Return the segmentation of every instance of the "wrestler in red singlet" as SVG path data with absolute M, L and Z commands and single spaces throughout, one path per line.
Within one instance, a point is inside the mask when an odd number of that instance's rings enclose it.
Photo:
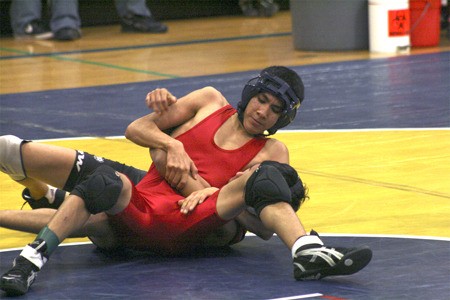
M 230 220 L 223 220 L 217 215 L 216 206 L 218 191 L 211 196 L 187 215 L 181 214 L 178 201 L 185 198 L 173 189 L 159 174 L 153 164 L 152 164 L 147 174 L 133 189 L 130 203 L 125 210 L 117 215 L 109 217 L 124 246 L 139 249 L 147 249 L 167 254 L 174 254 L 185 251 L 199 245 L 201 240 L 209 233 Z M 183 143 L 187 153 L 197 166 L 199 173 L 211 186 L 221 188 L 227 183 L 229 179 L 246 166 L 264 146 L 267 140 L 266 138 L 254 138 L 238 149 L 226 150 L 219 148 L 214 141 L 215 134 L 221 125 L 237 111 L 232 106 L 228 105 L 221 108 L 203 120 L 186 132 L 175 138 Z

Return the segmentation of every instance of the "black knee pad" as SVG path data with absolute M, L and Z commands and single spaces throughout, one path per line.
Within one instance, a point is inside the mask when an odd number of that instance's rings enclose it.
M 120 178 L 119 173 L 109 166 L 103 165 L 99 167 L 83 181 L 74 187 L 72 194 L 79 196 L 84 200 L 87 209 L 91 214 L 95 214 L 106 211 L 112 208 L 117 202 L 123 186 L 123 182 Z
M 287 183 L 291 192 L 291 198 L 290 203 L 295 212 L 297 211 L 302 203 L 303 203 L 306 197 L 306 192 L 305 187 L 296 170 L 288 164 L 284 164 L 273 161 L 266 161 L 262 164 L 268 164 L 273 166 L 280 172 Z
M 127 176 L 135 185 L 140 182 L 147 172 L 109 159 L 93 155 L 89 153 L 77 150 L 76 158 L 70 174 L 66 183 L 63 189 L 70 192 L 74 189 L 74 187 L 86 179 L 89 175 L 93 173 L 95 169 L 103 165 L 106 165 L 111 167 L 115 170 Z
M 245 201 L 247 205 L 254 208 L 259 217 L 261 210 L 268 205 L 280 202 L 285 202 L 290 203 L 291 193 L 288 184 L 276 167 L 269 164 L 264 164 L 262 163 L 254 172 L 247 181 L 245 191 Z
M 300 179 L 297 172 L 291 166 L 272 161 L 264 161 L 255 171 L 250 177 L 247 182 L 245 192 L 245 201 L 247 205 L 254 208 L 258 216 L 264 207 L 280 202 L 285 202 L 290 204 L 296 212 L 305 198 L 305 190 L 303 184 Z

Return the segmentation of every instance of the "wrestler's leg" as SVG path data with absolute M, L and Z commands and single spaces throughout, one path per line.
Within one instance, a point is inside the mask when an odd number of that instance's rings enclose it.
M 64 200 L 67 195 L 62 189 L 70 191 L 88 175 L 101 165 L 107 165 L 124 174 L 136 185 L 145 175 L 147 172 L 124 164 L 119 162 L 96 156 L 87 153 L 66 148 L 43 144 L 29 142 L 14 136 L 0 136 L 0 169 L 26 188 L 22 193 L 22 197 L 29 203 L 32 208 L 53 208 L 57 209 Z
M 50 220 L 53 216 L 57 210 L 51 209 L 40 209 L 36 210 L 0 210 L 0 227 L 24 232 L 33 233 L 38 233 Z
M 276 233 L 283 242 L 291 249 L 295 242 L 300 236 L 306 235 L 306 232 L 298 217 L 290 205 L 285 202 L 279 202 L 267 206 L 261 211 L 260 218 L 266 228 Z M 217 211 L 219 216 L 227 220 L 235 217 L 247 207 L 244 197 L 244 192 L 247 181 L 253 173 L 256 166 L 246 171 L 238 178 L 232 181 L 223 187 L 219 193 L 217 201 Z
M 46 207 L 55 208 L 64 200 L 65 194 L 64 192 L 46 184 L 39 177 L 39 172 L 47 171 L 53 174 L 53 178 L 58 178 L 64 180 L 60 172 L 64 170 L 64 164 L 60 164 L 61 158 L 67 168 L 74 162 L 75 152 L 74 150 L 42 144 L 30 142 L 11 135 L 0 136 L 0 170 L 10 176 L 13 180 L 26 187 L 21 196 L 34 208 Z M 48 164 L 49 161 L 54 163 L 55 168 Z M 51 150 L 58 149 L 58 151 Z
M 56 146 L 30 142 L 11 135 L 0 136 L 0 170 L 8 175 L 14 180 L 23 184 L 30 184 L 34 189 L 40 185 L 35 181 L 25 180 L 30 178 L 53 185 L 57 187 L 62 187 L 71 171 L 75 158 L 76 152 L 73 150 Z M 37 188 L 36 193 L 39 193 L 39 188 Z
M 44 209 L 28 210 L 4 210 L 0 211 L 0 227 L 30 233 L 39 233 L 50 221 L 55 214 L 57 210 L 42 208 Z M 78 230 L 71 233 L 69 237 L 76 238 L 89 237 L 94 244 L 102 248 L 114 248 L 118 246 L 116 238 L 105 213 L 100 213 L 95 215 L 91 215 L 83 227 Z
M 320 279 L 327 276 L 342 275 L 349 275 L 357 272 L 365 267 L 370 261 L 372 257 L 372 252 L 369 247 L 349 248 L 325 247 L 323 243 L 316 232 L 312 231 L 310 235 L 307 235 L 303 226 L 290 203 L 292 194 L 288 192 L 290 188 L 285 176 L 277 170 L 285 170 L 283 166 L 279 169 L 272 163 L 263 167 L 263 162 L 256 172 L 252 170 L 247 171 L 240 177 L 226 185 L 219 193 L 217 201 L 217 213 L 223 218 L 233 218 L 248 205 L 253 205 L 265 227 L 276 233 L 291 251 L 294 267 L 294 276 L 297 280 Z M 293 174 L 287 174 L 289 178 Z
M 26 246 L 15 260 L 11 269 L 1 276 L 0 281 L 0 288 L 12 295 L 18 295 L 26 293 L 33 282 L 36 274 L 43 266 L 47 262 L 49 257 L 63 240 L 67 238 L 72 234 L 84 228 L 92 214 L 96 214 L 104 212 L 111 214 L 117 214 L 127 207 L 131 199 L 132 189 L 132 185 L 128 178 L 124 175 L 120 174 L 109 166 L 103 166 L 98 168 L 82 182 L 76 186 L 72 192 L 62 204 L 55 214 L 51 218 L 47 225 L 43 227 L 32 243 Z
M 58 188 L 62 189 L 64 186 L 72 169 L 76 156 L 76 151 L 72 149 L 51 145 L 31 142 L 27 143 L 23 143 L 21 147 L 22 160 L 24 169 L 28 178 L 32 178 L 51 185 Z
M 48 190 L 48 185 L 43 182 L 40 181 L 32 178 L 24 178 L 26 179 L 19 181 L 15 181 L 18 183 L 22 185 L 27 188 L 28 188 L 30 196 L 34 199 L 39 199 L 45 196 Z
M 132 185 L 128 178 L 122 174 L 118 174 L 117 179 L 114 179 L 112 173 L 118 173 L 111 169 L 110 173 L 106 173 L 99 168 L 69 195 L 47 225 L 47 228 L 51 230 L 61 242 L 68 237 L 74 232 L 80 231 L 87 222 L 92 214 L 94 215 L 105 212 L 110 215 L 118 214 L 127 207 L 131 199 Z M 103 170 L 110 167 L 102 167 Z
M 127 166 L 118 162 L 93 156 L 89 154 L 67 148 L 51 145 L 26 141 L 11 135 L 0 136 L 0 170 L 8 175 L 14 180 L 32 188 L 31 193 L 39 194 L 43 192 L 43 187 L 42 183 L 46 183 L 61 189 L 64 188 L 70 175 L 72 175 L 74 181 L 70 183 L 72 187 L 81 181 L 87 175 L 99 166 L 105 164 L 126 175 L 136 184 L 142 179 L 146 172 L 132 167 Z M 89 164 L 84 160 L 89 159 Z

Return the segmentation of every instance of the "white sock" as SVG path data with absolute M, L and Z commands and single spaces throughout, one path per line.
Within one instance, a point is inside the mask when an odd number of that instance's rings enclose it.
M 58 189 L 52 186 L 48 185 L 48 189 L 46 194 L 45 195 L 46 198 L 48 199 L 49 203 L 53 203 L 55 199 L 56 189 Z
M 31 262 L 40 269 L 41 269 L 48 259 L 40 253 L 35 249 L 28 245 L 21 251 L 20 256 L 21 256 L 25 258 Z
M 294 259 L 295 254 L 300 247 L 310 244 L 318 244 L 322 246 L 323 246 L 323 243 L 318 236 L 314 235 L 304 235 L 297 239 L 297 240 L 294 244 L 291 251 L 292 251 L 292 256 Z

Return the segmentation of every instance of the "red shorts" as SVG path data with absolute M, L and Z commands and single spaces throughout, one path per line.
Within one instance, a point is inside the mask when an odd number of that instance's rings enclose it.
M 129 205 L 120 213 L 110 217 L 110 221 L 118 237 L 122 241 L 122 246 L 142 250 L 151 250 L 159 253 L 173 255 L 201 246 L 203 238 L 214 230 L 228 222 L 217 215 L 216 204 L 219 191 L 213 194 L 191 212 L 187 216 L 181 213 L 178 201 L 185 198 L 178 194 L 163 180 L 151 187 L 132 186 L 132 196 Z

